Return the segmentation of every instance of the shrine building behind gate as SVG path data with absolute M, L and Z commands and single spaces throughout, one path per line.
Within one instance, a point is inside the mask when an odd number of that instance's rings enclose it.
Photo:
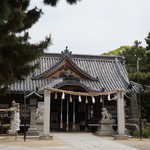
M 39 62 L 40 66 L 34 73 L 27 77 L 24 81 L 20 81 L 14 84 L 10 87 L 9 91 L 6 96 L 2 97 L 0 101 L 1 105 L 0 108 L 5 108 L 10 107 L 12 101 L 14 100 L 18 103 L 20 103 L 21 125 L 25 124 L 24 123 L 24 97 L 32 92 L 36 93 L 44 97 L 44 87 L 48 87 L 52 88 L 76 92 L 84 92 L 88 93 L 107 92 L 117 91 L 119 89 L 125 89 L 125 108 L 127 108 L 126 117 L 127 119 L 130 118 L 138 117 L 138 107 L 136 98 L 136 94 L 139 92 L 139 84 L 129 81 L 127 72 L 125 66 L 123 57 L 119 56 L 112 56 L 90 55 L 86 55 L 72 54 L 67 48 L 59 54 L 53 53 L 48 53 L 35 61 Z M 92 97 L 90 96 L 80 96 L 68 94 L 63 95 L 61 92 L 51 91 L 51 103 L 50 110 L 51 118 L 50 122 L 51 130 L 57 131 L 62 130 L 66 131 L 67 130 L 71 131 L 79 128 L 79 125 L 84 124 L 88 127 L 92 124 L 98 124 L 101 117 L 101 110 L 103 107 L 107 108 L 108 112 L 112 114 L 112 117 L 114 121 L 114 128 L 117 123 L 117 106 L 115 98 L 116 94 L 105 95 Z M 31 124 L 30 123 L 30 113 L 28 108 L 29 106 L 29 99 L 26 99 L 26 117 L 27 125 Z M 5 122 L 8 122 L 8 116 L 7 111 L 4 115 Z M 38 102 L 42 102 L 45 100 L 43 99 L 38 99 Z M 63 99 L 62 96 L 66 96 Z

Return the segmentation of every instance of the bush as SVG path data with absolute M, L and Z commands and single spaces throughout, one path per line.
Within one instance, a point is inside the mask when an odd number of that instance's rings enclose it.
M 3 128 L 7 128 L 6 129 L 10 127 L 10 124 L 3 124 Z
M 4 125 L 0 127 L 0 133 L 2 134 L 6 134 L 6 133 L 10 126 L 10 124 L 2 124 Z
M 142 137 L 145 138 L 150 138 L 150 128 L 148 127 L 142 127 Z M 139 137 L 140 135 L 140 131 L 139 130 L 135 130 L 133 133 L 134 138 L 135 137 Z

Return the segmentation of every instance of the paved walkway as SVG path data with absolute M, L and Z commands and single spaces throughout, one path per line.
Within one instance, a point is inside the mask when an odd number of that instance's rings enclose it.
M 115 141 L 108 140 L 100 137 L 94 136 L 93 134 L 89 133 L 52 133 L 55 138 L 55 136 L 65 143 L 63 146 L 41 146 L 41 147 L 34 145 L 34 147 L 22 146 L 12 146 L 8 145 L 10 143 L 7 143 L 7 145 L 0 145 L 0 150 L 138 150 L 138 149 L 125 145 L 118 143 Z M 50 142 L 52 141 L 48 141 L 46 142 Z

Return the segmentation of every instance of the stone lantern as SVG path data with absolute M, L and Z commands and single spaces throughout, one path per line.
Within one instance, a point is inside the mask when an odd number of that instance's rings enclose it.
M 29 99 L 29 103 L 30 115 L 30 126 L 26 134 L 27 136 L 27 138 L 33 138 L 31 137 L 35 138 L 33 137 L 39 137 L 39 133 L 36 127 L 36 125 L 35 121 L 36 115 L 37 105 L 38 99 L 43 99 L 41 98 L 43 97 L 36 92 L 34 91 L 32 92 L 27 95 L 26 94 L 26 99 Z

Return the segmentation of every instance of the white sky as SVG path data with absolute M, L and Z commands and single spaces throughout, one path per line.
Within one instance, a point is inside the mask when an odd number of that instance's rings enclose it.
M 124 45 L 133 45 L 133 42 L 136 40 L 142 41 L 142 46 L 146 45 L 144 40 L 150 31 L 150 0 L 83 0 L 75 5 L 68 5 L 64 0 L 60 0 L 56 7 L 45 6 L 42 4 L 42 0 L 32 0 L 32 6 L 36 6 L 42 9 L 44 13 L 40 19 L 29 31 L 31 38 L 31 42 L 37 42 L 41 40 L 45 37 L 51 33 L 53 41 L 52 39 L 53 44 L 48 48 L 48 52 L 56 53 L 60 53 L 67 46 L 70 51 L 75 54 L 89 54 L 98 55 L 104 52 L 110 51 L 120 47 Z

